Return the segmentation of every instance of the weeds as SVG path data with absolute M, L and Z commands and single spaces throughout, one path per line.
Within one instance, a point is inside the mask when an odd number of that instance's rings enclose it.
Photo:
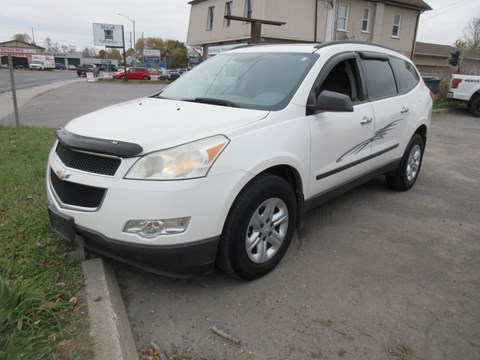
M 0 359 L 57 359 L 58 344 L 72 335 L 64 329 L 74 329 L 72 314 L 74 306 L 69 301 L 81 287 L 82 279 L 76 265 L 66 260 L 68 245 L 51 231 L 46 210 L 47 202 L 45 194 L 45 171 L 48 154 L 54 139 L 52 129 L 31 128 L 23 127 L 18 128 L 0 127 L 0 297 Z

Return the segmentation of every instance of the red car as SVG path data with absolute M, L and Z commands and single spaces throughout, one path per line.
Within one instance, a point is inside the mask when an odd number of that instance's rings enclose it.
M 127 68 L 127 72 L 126 72 L 128 81 L 129 80 L 151 80 L 151 76 L 147 68 L 133 67 L 129 67 L 131 68 Z M 124 79 L 125 77 L 125 72 L 122 71 L 114 74 L 114 78 L 117 79 Z

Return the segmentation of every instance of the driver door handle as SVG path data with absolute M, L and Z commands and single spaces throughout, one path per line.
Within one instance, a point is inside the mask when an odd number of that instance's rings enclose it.
M 403 106 L 402 105 L 401 113 L 404 114 L 402 113 L 407 113 L 409 110 L 407 107 Z

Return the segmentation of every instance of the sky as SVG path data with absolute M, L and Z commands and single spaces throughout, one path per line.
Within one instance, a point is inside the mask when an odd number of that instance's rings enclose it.
M 190 9 L 187 0 L 96 0 L 71 1 L 47 0 L 4 0 L 1 5 L 0 20 L 0 42 L 11 40 L 14 34 L 25 33 L 34 38 L 37 45 L 43 46 L 46 38 L 50 38 L 61 45 L 75 45 L 78 51 L 82 51 L 86 46 L 93 47 L 93 23 L 123 25 L 126 33 L 125 44 L 129 47 L 130 32 L 134 32 L 131 19 L 135 21 L 135 31 L 136 39 L 140 38 L 143 32 L 145 37 L 158 37 L 186 42 Z M 452 45 L 462 34 L 465 27 L 469 20 L 475 17 L 480 18 L 480 0 L 423 0 L 434 9 L 421 15 L 417 41 L 448 45 Z

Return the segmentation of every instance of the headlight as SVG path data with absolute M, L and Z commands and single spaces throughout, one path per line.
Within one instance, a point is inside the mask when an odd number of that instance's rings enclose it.
M 186 179 L 202 177 L 206 176 L 213 163 L 229 142 L 228 138 L 222 135 L 214 136 L 189 143 L 172 148 L 151 153 L 144 156 L 137 161 L 128 172 L 125 178 L 130 179 L 161 180 L 165 180 Z

